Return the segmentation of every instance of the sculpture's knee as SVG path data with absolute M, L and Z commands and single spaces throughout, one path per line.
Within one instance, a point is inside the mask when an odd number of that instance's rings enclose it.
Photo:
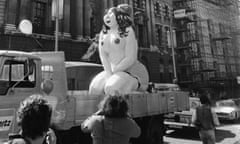
M 116 95 L 121 94 L 121 90 L 115 86 L 113 85 L 107 85 L 104 87 L 104 91 L 106 95 Z
M 103 87 L 99 87 L 94 84 L 90 84 L 89 89 L 89 94 L 94 95 L 99 95 L 104 94 L 104 92 Z

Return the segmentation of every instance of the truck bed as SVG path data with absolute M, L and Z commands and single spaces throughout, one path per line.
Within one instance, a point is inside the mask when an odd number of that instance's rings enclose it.
M 125 96 L 129 104 L 129 111 L 133 118 L 155 115 L 163 114 L 173 112 L 185 110 L 189 109 L 189 100 L 187 92 L 177 91 L 160 91 L 162 92 L 152 93 L 145 93 L 135 92 Z M 74 99 L 75 103 L 76 101 L 75 107 L 76 115 L 74 116 L 76 121 L 74 122 L 79 123 L 80 123 L 85 119 L 92 114 L 97 111 L 99 102 L 103 99 L 104 95 L 89 95 L 87 91 L 68 91 L 68 96 Z

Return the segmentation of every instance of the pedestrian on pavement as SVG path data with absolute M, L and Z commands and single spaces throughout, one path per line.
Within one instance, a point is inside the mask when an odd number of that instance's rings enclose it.
M 83 131 L 86 132 L 90 132 L 93 140 L 93 144 L 129 144 L 129 139 L 132 137 L 137 137 L 139 136 L 141 132 L 140 128 L 134 120 L 129 116 L 128 111 L 128 105 L 124 97 L 125 96 L 116 95 L 118 96 L 106 96 L 100 104 L 100 106 L 99 111 L 94 114 L 84 121 L 81 126 Z
M 19 108 L 17 112 L 17 122 L 21 129 L 19 133 L 17 134 L 9 134 L 9 140 L 6 144 L 56 144 L 56 142 L 55 135 L 53 131 L 49 129 L 51 117 L 52 109 L 48 102 L 44 99 L 42 95 L 36 94 L 27 98 L 21 103 Z
M 201 140 L 202 140 L 203 144 L 215 144 L 215 127 L 219 125 L 220 124 L 216 114 L 212 108 L 211 107 L 211 102 L 207 94 L 201 94 L 200 97 L 201 106 L 197 107 L 193 114 L 192 118 L 192 122 L 196 127 L 199 131 L 199 135 Z

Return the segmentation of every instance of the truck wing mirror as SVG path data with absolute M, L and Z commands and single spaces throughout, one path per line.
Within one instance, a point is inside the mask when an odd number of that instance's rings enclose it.
M 29 75 L 32 75 L 34 72 L 34 62 L 31 58 L 29 61 Z
M 21 20 L 21 22 L 19 24 L 18 28 L 20 31 L 21 32 L 28 35 L 32 34 L 33 27 L 31 22 L 29 20 L 25 19 Z

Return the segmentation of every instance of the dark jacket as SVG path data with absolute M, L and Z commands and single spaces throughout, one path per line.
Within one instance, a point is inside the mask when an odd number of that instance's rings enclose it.
M 86 120 L 84 122 L 82 125 L 82 130 L 86 132 L 91 132 L 91 135 L 93 139 L 93 144 L 128 144 L 131 137 L 137 137 L 139 136 L 141 132 L 140 128 L 134 120 L 130 118 L 106 118 L 103 116 L 99 116 L 96 115 L 92 116 Z
M 212 114 L 211 107 L 204 105 L 201 106 L 196 109 L 197 122 L 198 121 L 200 125 L 199 124 L 200 129 L 204 130 L 208 130 L 216 128 L 215 127 L 213 120 L 213 118 Z

